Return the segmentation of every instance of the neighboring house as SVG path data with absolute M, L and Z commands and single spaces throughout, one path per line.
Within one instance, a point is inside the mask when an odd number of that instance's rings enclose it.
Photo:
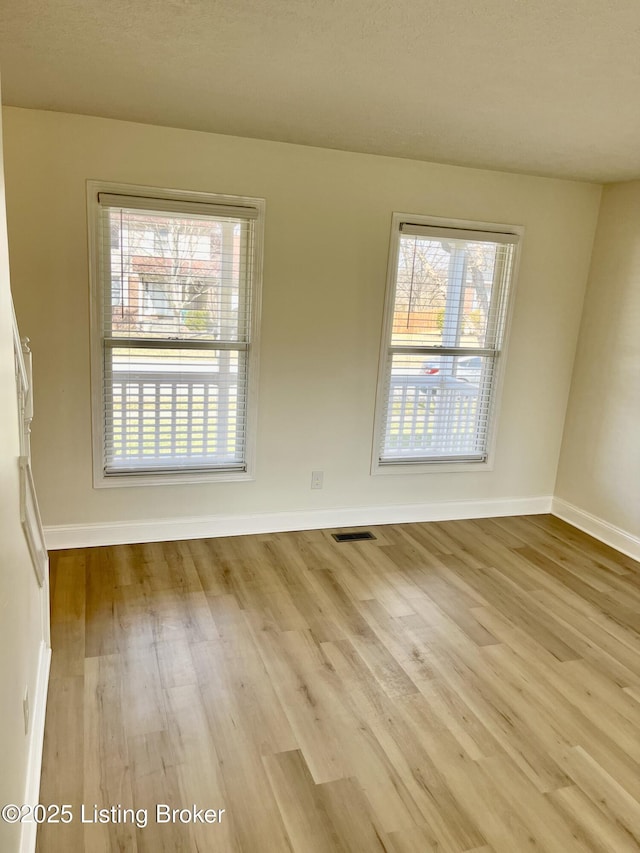
M 215 227 L 192 220 L 177 221 L 173 218 L 158 216 L 144 216 L 138 212 L 128 221 L 113 220 L 111 224 L 111 251 L 112 317 L 114 330 L 125 332 L 150 331 L 154 325 L 154 318 L 159 321 L 159 334 L 169 320 L 174 331 L 176 322 L 184 333 L 209 333 L 217 337 L 221 336 L 220 319 L 221 279 L 223 274 L 221 226 Z M 237 233 L 233 238 L 233 271 L 237 272 L 239 260 L 239 241 Z

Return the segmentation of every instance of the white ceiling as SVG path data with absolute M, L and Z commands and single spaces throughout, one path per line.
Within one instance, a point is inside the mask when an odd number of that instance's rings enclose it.
M 2 0 L 0 27 L 0 64 L 5 104 L 78 113 L 342 149 L 521 172 L 603 181 L 640 178 L 640 2 L 633 0 L 295 0 Z

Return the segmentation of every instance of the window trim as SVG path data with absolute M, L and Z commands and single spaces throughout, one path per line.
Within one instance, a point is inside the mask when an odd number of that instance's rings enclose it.
M 172 189 L 93 180 L 87 180 L 88 249 L 90 294 L 91 416 L 92 428 L 93 488 L 112 488 L 255 480 L 260 333 L 264 248 L 264 226 L 266 203 L 264 199 L 251 197 Z M 100 233 L 100 206 L 98 198 L 99 193 L 110 195 L 120 195 L 149 200 L 151 205 L 161 206 L 165 202 L 170 213 L 172 203 L 178 211 L 185 202 L 207 206 L 211 210 L 248 207 L 256 211 L 254 230 L 254 275 L 252 283 L 250 336 L 248 350 L 247 418 L 244 469 L 193 471 L 128 472 L 106 475 L 103 467 L 104 453 L 103 345 L 101 320 L 103 288 L 98 249 Z
M 515 305 L 521 253 L 524 236 L 524 226 L 511 224 L 437 217 L 428 215 L 393 212 L 392 216 L 380 346 L 377 377 L 370 474 L 374 476 L 398 476 L 417 474 L 488 472 L 494 469 L 496 445 L 500 419 L 502 395 L 512 319 Z M 430 228 L 446 228 L 460 232 L 505 235 L 517 237 L 509 292 L 507 296 L 502 343 L 495 362 L 489 423 L 486 459 L 477 461 L 401 460 L 380 462 L 379 451 L 385 427 L 386 399 L 386 369 L 393 322 L 395 299 L 395 285 L 399 245 L 403 223 Z

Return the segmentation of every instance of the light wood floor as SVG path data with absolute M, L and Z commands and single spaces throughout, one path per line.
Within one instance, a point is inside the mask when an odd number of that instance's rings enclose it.
M 46 732 L 41 802 L 73 805 L 74 822 L 41 826 L 39 853 L 201 851 L 326 853 L 330 851 L 410 853 L 640 851 L 640 565 L 549 516 L 534 517 L 378 527 L 375 542 L 336 544 L 325 531 L 67 551 L 52 555 L 53 660 Z M 155 803 L 226 810 L 220 824 L 155 824 Z M 150 809 L 148 825 L 80 823 L 80 803 L 87 808 L 118 806 Z

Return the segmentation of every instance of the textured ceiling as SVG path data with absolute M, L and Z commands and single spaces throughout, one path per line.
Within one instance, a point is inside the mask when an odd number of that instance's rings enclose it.
M 5 104 L 78 113 L 342 149 L 514 171 L 604 181 L 640 178 L 640 2 L 633 0 L 415 0 L 161 0 L 3 0 L 0 21 L 0 64 Z

